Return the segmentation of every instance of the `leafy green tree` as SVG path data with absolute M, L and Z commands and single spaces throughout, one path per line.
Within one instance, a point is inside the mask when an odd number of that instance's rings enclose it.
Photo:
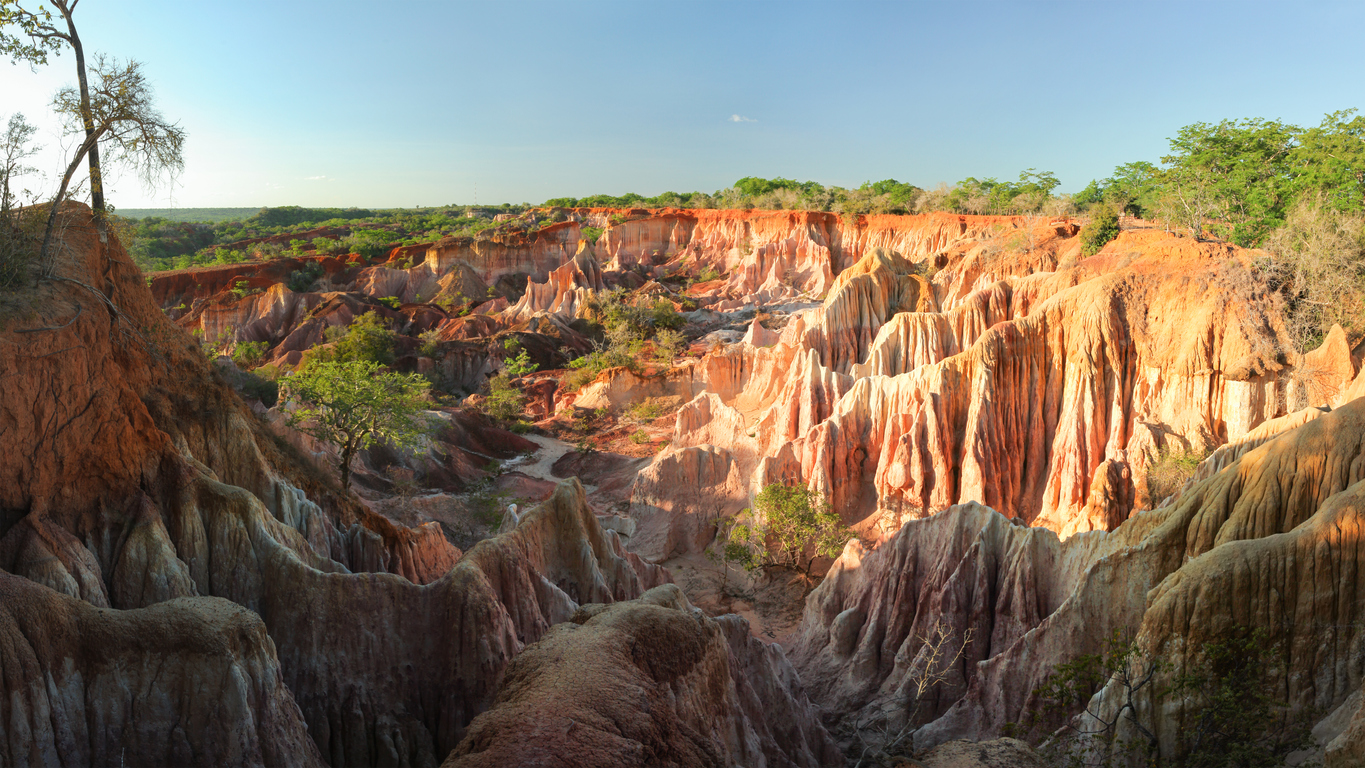
M 1159 190 L 1160 169 L 1151 163 L 1144 161 L 1137 161 L 1116 167 L 1113 174 L 1104 181 L 1104 201 L 1115 206 L 1119 210 L 1133 215 L 1142 216 L 1154 203 Z
M 1183 127 L 1170 142 L 1172 153 L 1161 160 L 1168 168 L 1163 185 L 1167 198 L 1167 209 L 1182 224 L 1191 228 L 1198 238 L 1206 225 L 1216 234 L 1248 247 L 1258 243 L 1283 221 L 1291 193 L 1291 157 L 1298 129 L 1280 122 L 1255 118 L 1236 121 L 1224 120 L 1217 124 L 1197 123 Z
M 750 567 L 764 568 L 779 567 L 795 571 L 809 579 L 814 560 L 818 556 L 836 557 L 854 534 L 843 524 L 828 502 L 805 486 L 791 486 L 775 483 L 763 489 L 755 498 L 756 515 L 748 509 L 744 514 L 749 516 L 748 522 L 735 524 L 730 533 L 730 542 L 747 545 L 753 554 L 748 563 Z
M 350 464 L 357 452 L 381 441 L 399 448 L 415 446 L 426 434 L 429 427 L 422 415 L 426 407 L 425 398 L 429 385 L 421 375 L 384 372 L 377 363 L 359 360 L 310 362 L 286 380 L 287 397 L 298 406 L 289 413 L 289 424 L 304 433 L 336 445 L 340 452 L 339 468 L 343 488 L 349 488 Z
M 1322 196 L 1336 210 L 1344 212 L 1365 212 L 1365 116 L 1356 115 L 1355 109 L 1329 113 L 1319 126 L 1305 130 L 1299 136 L 1299 144 L 1291 152 L 1290 163 L 1294 177 L 1293 188 L 1300 199 Z
M 518 378 L 529 373 L 533 372 L 538 369 L 538 364 L 531 361 L 527 350 L 522 349 L 518 355 L 510 358 L 504 359 L 503 363 L 505 373 L 512 378 Z

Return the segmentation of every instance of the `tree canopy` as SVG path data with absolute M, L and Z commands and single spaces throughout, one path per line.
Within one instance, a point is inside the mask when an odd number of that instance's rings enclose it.
M 350 464 L 357 452 L 381 441 L 397 448 L 412 447 L 426 434 L 427 426 L 423 415 L 428 382 L 421 375 L 385 372 L 378 363 L 360 360 L 338 362 L 310 362 L 287 379 L 285 388 L 289 399 L 295 406 L 289 415 L 289 424 L 303 433 L 336 445 L 340 453 L 339 467 L 343 489 L 349 487 Z

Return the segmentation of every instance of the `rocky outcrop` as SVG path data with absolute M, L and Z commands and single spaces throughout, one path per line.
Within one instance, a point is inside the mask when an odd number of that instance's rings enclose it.
M 769 460 L 766 477 L 796 475 L 829 496 L 848 519 L 858 520 L 878 509 L 913 516 L 975 499 L 1007 515 L 1063 533 L 1108 528 L 1129 514 L 1120 498 L 1115 509 L 1092 503 L 1091 490 L 1124 464 L 1141 469 L 1163 435 L 1173 433 L 1194 446 L 1214 446 L 1277 414 L 1276 351 L 1286 343 L 1271 304 L 1242 301 L 1227 293 L 1206 290 L 1201 282 L 1170 281 L 1160 265 L 1168 263 L 1157 248 L 1151 262 L 1074 284 L 1036 305 L 1027 315 L 992 325 L 964 352 L 900 375 L 859 379 L 835 405 L 832 415 Z
M 103 610 L 20 577 L 0 572 L 0 655 L 5 673 L 0 679 L 0 718 L 4 723 L 0 762 L 10 765 L 88 766 L 97 765 L 257 766 L 324 766 L 283 678 L 271 641 L 259 616 L 240 606 L 218 598 L 181 598 L 132 611 Z
M 425 246 L 424 266 L 436 275 L 446 275 L 454 269 L 457 262 L 465 263 L 484 283 L 491 284 L 504 275 L 524 274 L 535 280 L 544 281 L 549 273 L 571 259 L 576 252 L 582 238 L 579 222 L 567 221 L 541 228 L 529 236 L 521 235 L 469 238 L 448 238 Z
M 651 561 L 661 562 L 675 555 L 702 552 L 715 536 L 717 522 L 735 515 L 748 505 L 748 486 L 740 465 L 728 449 L 705 445 L 672 451 L 641 472 L 632 489 L 630 515 L 637 527 L 629 542 L 629 550 Z
M 604 232 L 597 245 L 612 270 L 638 265 L 653 266 L 686 261 L 709 265 L 728 277 L 722 293 L 734 300 L 769 302 L 804 294 L 820 297 L 828 293 L 837 275 L 876 249 L 883 249 L 924 259 L 965 243 L 972 243 L 997 230 L 1024 226 L 1024 220 L 1010 217 L 970 217 L 939 213 L 920 216 L 877 215 L 844 217 L 837 214 L 806 211 L 674 210 L 616 212 L 595 209 L 581 212 L 600 225 L 611 224 L 613 215 L 621 219 Z
M 1360 603 L 1349 588 L 1359 557 L 1355 518 L 1362 470 L 1354 459 L 1365 436 L 1365 401 L 1355 401 L 1276 436 L 1229 462 L 1225 468 L 1188 488 L 1172 506 L 1132 516 L 1111 533 L 1095 532 L 1059 540 L 1049 531 L 1016 525 L 979 505 L 957 506 L 926 519 L 907 521 L 893 538 L 870 552 L 852 543 L 811 597 L 791 655 L 814 700 L 834 712 L 905 710 L 906 684 L 923 660 L 925 630 L 945 621 L 957 642 L 971 634 L 964 661 L 925 704 L 938 717 L 915 732 L 920 749 L 954 738 L 989 738 L 1009 722 L 1024 722 L 1036 703 L 1031 692 L 1060 664 L 1094 651 L 1116 630 L 1134 636 L 1144 655 L 1170 662 L 1169 676 L 1191 668 L 1204 642 L 1224 638 L 1237 627 L 1264 630 L 1280 649 L 1273 674 L 1285 701 L 1299 711 L 1331 712 L 1359 690 L 1362 678 L 1358 645 Z M 1144 721 L 1160 735 L 1167 750 L 1184 723 L 1183 707 L 1146 699 L 1138 702 Z M 1092 711 L 1119 706 L 1117 688 L 1099 693 Z
M 836 561 L 819 587 L 808 597 L 802 625 L 792 646 L 792 657 L 814 699 L 828 710 L 850 719 L 872 719 L 885 711 L 898 713 L 889 724 L 892 734 L 901 731 L 916 680 L 928 673 L 941 673 L 947 679 L 919 703 L 924 721 L 943 713 L 963 694 L 977 664 L 1001 654 L 1055 612 L 1071 596 L 1105 540 L 1092 536 L 1076 536 L 1061 542 L 1052 531 L 1018 525 L 980 504 L 955 506 L 930 518 L 907 521 L 891 539 L 870 551 L 855 540 Z M 948 638 L 947 658 L 962 648 L 962 657 L 953 668 L 926 670 L 932 639 L 943 634 Z
M 1365 470 L 1357 460 L 1365 443 L 1365 402 L 1357 399 L 1247 453 L 1223 471 L 1185 491 L 1150 540 L 1183 547 L 1184 561 L 1149 594 L 1135 642 L 1145 656 L 1167 660 L 1172 667 L 1158 674 L 1159 681 L 1197 667 L 1204 644 L 1223 640 L 1240 630 L 1263 630 L 1277 652 L 1262 671 L 1280 698 L 1296 711 L 1329 713 L 1358 691 L 1365 680 L 1365 662 L 1358 650 L 1365 641 L 1365 600 L 1353 586 L 1365 556 L 1365 485 Z M 1139 691 L 1138 704 L 1167 754 L 1173 754 L 1180 731 L 1190 726 L 1194 706 L 1156 700 L 1154 691 Z M 1119 695 L 1112 685 L 1097 693 L 1093 711 L 1105 713 L 1119 706 Z
M 512 664 L 495 704 L 472 722 L 466 737 L 443 764 L 448 767 L 524 765 L 607 766 L 816 766 L 833 764 L 840 759 L 780 650 L 749 637 L 746 621 L 734 615 L 711 619 L 692 607 L 679 589 L 670 585 L 652 590 L 639 599 L 612 605 L 587 605 L 527 649 Z
M 586 240 L 580 242 L 579 249 L 573 258 L 552 272 L 543 283 L 529 282 L 525 292 L 519 301 L 504 311 L 503 315 L 510 320 L 527 320 L 541 312 L 559 315 L 571 320 L 581 313 L 596 292 L 605 290 L 601 269 L 596 259 L 591 245 Z

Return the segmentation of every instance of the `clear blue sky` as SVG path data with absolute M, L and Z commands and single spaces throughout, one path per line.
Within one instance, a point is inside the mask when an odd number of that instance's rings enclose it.
M 163 111 L 187 128 L 186 167 L 172 198 L 177 207 L 284 205 L 408 206 L 474 202 L 482 203 L 540 201 L 550 197 L 720 189 L 747 175 L 791 177 L 847 186 L 890 177 L 928 187 L 970 176 L 1012 178 L 1027 166 L 1054 171 L 1070 192 L 1126 161 L 1160 158 L 1177 129 L 1192 122 L 1257 116 L 1315 125 L 1325 112 L 1364 105 L 1365 61 L 1359 54 L 1365 3 L 1157 2 L 597 2 L 359 2 L 82 0 L 76 17 L 86 48 L 144 61 Z M 43 143 L 55 150 L 62 142 L 44 114 L 51 92 L 74 79 L 70 60 L 56 60 L 35 74 L 26 66 L 0 65 L 0 116 L 18 110 L 44 125 Z M 171 199 L 166 188 L 149 194 L 127 173 L 114 181 L 113 203 L 123 207 L 165 207 Z M 55 151 L 43 166 L 58 167 Z

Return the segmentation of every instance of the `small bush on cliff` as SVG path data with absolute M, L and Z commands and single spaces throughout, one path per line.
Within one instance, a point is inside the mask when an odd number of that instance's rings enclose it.
M 237 342 L 233 354 L 233 360 L 236 365 L 244 370 L 248 370 L 257 366 L 262 362 L 268 349 L 268 342 Z
M 1335 322 L 1353 335 L 1365 329 L 1365 239 L 1365 214 L 1336 211 L 1328 197 L 1318 195 L 1301 200 L 1290 212 L 1285 225 L 1271 235 L 1265 247 L 1274 255 L 1267 267 L 1271 283 L 1281 289 L 1286 297 L 1290 330 L 1296 346 L 1302 351 L 1317 347 Z
M 1146 484 L 1151 505 L 1156 506 L 1169 497 L 1179 492 L 1184 485 L 1194 474 L 1200 462 L 1207 456 L 1206 452 L 1176 448 L 1170 448 L 1160 452 L 1156 460 L 1148 466 Z
M 1082 247 L 1082 255 L 1087 256 L 1094 255 L 1108 243 L 1117 237 L 1120 231 L 1118 215 L 1113 206 L 1107 205 L 1099 205 L 1089 221 L 1081 231 Z
M 664 329 L 657 333 L 654 340 L 655 359 L 660 363 L 671 366 L 686 344 L 686 339 L 681 332 L 670 329 Z
M 297 407 L 289 413 L 289 424 L 304 433 L 336 445 L 340 454 L 339 467 L 343 488 L 349 488 L 350 464 L 357 452 L 381 441 L 397 448 L 414 447 L 428 431 L 428 425 L 422 415 L 426 407 L 425 398 L 430 384 L 420 375 L 384 372 L 379 364 L 362 360 L 310 362 L 288 379 L 286 387 L 287 397 Z
M 809 578 L 816 556 L 836 557 L 854 533 L 843 524 L 828 502 L 805 486 L 791 486 L 775 483 L 763 489 L 755 498 L 755 513 L 748 509 L 743 513 L 748 519 L 733 526 L 730 532 L 730 542 L 746 544 L 751 555 L 744 561 L 747 568 L 787 568 Z
M 672 302 L 662 297 L 656 298 L 641 297 L 631 302 L 623 289 L 615 289 L 597 296 L 587 306 L 593 319 L 602 325 L 608 333 L 617 332 L 638 340 L 650 338 L 663 329 L 680 330 L 687 322 L 676 310 Z

